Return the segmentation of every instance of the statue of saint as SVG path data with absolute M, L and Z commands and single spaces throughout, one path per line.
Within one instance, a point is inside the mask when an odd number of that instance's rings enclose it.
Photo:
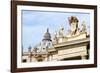
M 54 35 L 53 42 L 53 44 L 57 44 L 58 42 L 58 37 L 57 30 Z
M 86 32 L 86 24 L 84 20 L 82 24 L 82 28 L 81 32 Z
M 64 37 L 64 28 L 61 24 L 61 27 L 58 33 L 59 35 L 59 37 Z
M 70 33 L 71 35 L 75 35 L 78 30 L 78 19 L 74 16 L 72 16 L 68 18 L 70 26 Z

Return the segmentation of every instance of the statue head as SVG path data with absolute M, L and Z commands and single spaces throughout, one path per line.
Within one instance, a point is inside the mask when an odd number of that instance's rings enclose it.
M 78 19 L 74 16 L 70 16 L 72 17 L 68 17 L 69 23 L 70 24 L 74 23 L 78 23 Z

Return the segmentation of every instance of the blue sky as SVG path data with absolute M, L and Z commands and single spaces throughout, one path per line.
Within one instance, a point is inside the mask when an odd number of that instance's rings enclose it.
M 56 30 L 57 32 L 62 24 L 64 27 L 65 32 L 64 30 L 65 35 L 67 35 L 67 30 L 68 30 L 70 26 L 69 27 L 68 17 L 72 16 L 76 16 L 78 18 L 79 22 L 79 27 L 81 27 L 82 22 L 85 21 L 87 25 L 87 31 L 89 32 L 89 28 L 88 27 L 90 27 L 90 14 L 86 13 L 82 13 L 70 12 L 56 12 L 52 11 L 54 12 L 48 11 L 49 12 L 45 11 L 35 11 L 29 10 L 31 11 L 26 10 L 22 10 L 22 44 L 25 52 L 26 50 L 27 52 L 27 48 L 30 46 L 33 47 L 40 42 L 41 42 L 41 41 L 43 38 L 44 33 L 46 32 L 47 28 L 49 28 L 49 32 L 50 32 L 52 37 L 53 37 Z

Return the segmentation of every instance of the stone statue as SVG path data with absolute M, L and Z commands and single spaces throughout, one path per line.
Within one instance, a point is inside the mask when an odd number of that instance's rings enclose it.
M 58 35 L 56 30 L 54 36 L 53 40 L 53 44 L 57 44 L 58 42 Z
M 58 31 L 59 37 L 64 37 L 64 27 L 61 25 L 59 32 Z
M 75 35 L 78 30 L 78 22 L 79 22 L 77 18 L 74 16 L 70 16 L 72 17 L 68 17 L 69 22 L 70 26 L 70 33 L 71 35 Z
M 86 24 L 84 20 L 82 24 L 82 28 L 81 32 L 86 32 Z

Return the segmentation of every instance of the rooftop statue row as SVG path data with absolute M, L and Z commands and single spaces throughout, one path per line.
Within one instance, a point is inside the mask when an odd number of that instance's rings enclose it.
M 86 25 L 84 20 L 81 27 L 82 27 L 82 30 L 79 29 L 78 24 L 79 20 L 74 16 L 72 16 L 68 18 L 69 24 L 70 25 L 70 29 L 68 31 L 69 33 L 67 34 L 71 36 L 69 37 L 79 34 L 80 30 L 82 32 L 86 32 Z M 64 27 L 62 25 L 58 33 L 59 38 L 60 36 L 64 36 Z
M 78 21 L 77 17 L 73 16 L 70 17 L 68 17 L 69 24 L 70 26 L 70 30 L 69 28 L 68 33 L 65 37 L 64 31 L 64 27 L 62 25 L 58 32 L 55 33 L 54 42 L 54 43 L 58 43 L 66 41 L 70 38 L 72 37 L 74 40 L 75 36 L 81 35 L 83 32 L 86 36 L 87 34 L 85 21 L 84 20 L 81 26 L 82 29 L 80 31 L 80 28 L 78 26 L 79 19 Z M 83 36 L 83 38 L 84 38 L 84 37 Z

